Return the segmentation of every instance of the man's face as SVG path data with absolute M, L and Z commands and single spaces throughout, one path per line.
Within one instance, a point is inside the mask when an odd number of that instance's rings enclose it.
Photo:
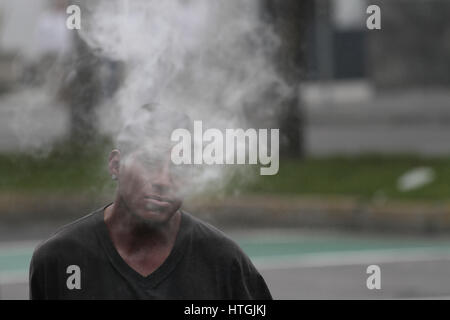
M 169 220 L 177 210 L 181 207 L 182 199 L 179 195 L 181 180 L 178 169 L 173 167 L 170 158 L 168 151 L 161 155 L 155 156 L 144 150 L 138 150 L 121 160 L 118 178 L 119 181 L 118 190 L 120 196 L 132 213 L 152 224 L 163 224 Z

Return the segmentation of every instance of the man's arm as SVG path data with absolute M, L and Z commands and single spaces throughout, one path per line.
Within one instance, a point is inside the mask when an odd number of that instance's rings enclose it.
M 32 258 L 30 263 L 29 274 L 29 300 L 40 300 L 45 299 L 45 276 L 42 262 L 37 256 L 36 251 L 35 251 Z

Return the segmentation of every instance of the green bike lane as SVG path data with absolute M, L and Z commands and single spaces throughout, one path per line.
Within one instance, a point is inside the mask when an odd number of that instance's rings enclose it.
M 420 238 L 410 238 L 374 236 L 370 237 L 354 235 L 350 236 L 285 236 L 279 235 L 277 236 L 263 236 L 252 238 L 243 237 L 237 240 L 243 250 L 253 258 L 289 256 L 302 256 L 311 254 L 345 252 L 358 252 L 392 250 L 403 250 L 408 251 L 412 249 L 435 250 L 446 252 L 450 252 L 450 238 L 438 238 L 434 239 Z

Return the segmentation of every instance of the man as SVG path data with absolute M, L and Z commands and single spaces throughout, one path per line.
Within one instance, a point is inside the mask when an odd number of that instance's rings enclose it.
M 248 258 L 235 243 L 218 230 L 194 217 L 181 209 L 183 191 L 188 184 L 190 168 L 181 168 L 172 164 L 170 157 L 170 146 L 167 142 L 171 131 L 187 122 L 178 114 L 169 114 L 163 110 L 146 110 L 147 106 L 139 111 L 132 123 L 126 126 L 119 135 L 118 148 L 112 151 L 109 158 L 109 171 L 118 184 L 114 202 L 64 227 L 37 248 L 34 252 L 30 267 L 30 299 L 272 299 L 266 283 Z

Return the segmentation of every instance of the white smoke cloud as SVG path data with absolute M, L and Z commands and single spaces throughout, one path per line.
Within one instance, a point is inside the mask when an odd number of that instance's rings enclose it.
M 126 79 L 112 101 L 101 108 L 100 118 L 104 121 L 104 130 L 113 135 L 123 124 L 132 122 L 136 109 L 149 102 L 177 109 L 186 113 L 194 120 L 202 120 L 207 127 L 224 128 L 243 128 L 247 126 L 245 114 L 250 105 L 253 115 L 263 114 L 266 119 L 274 118 L 276 106 L 264 100 L 265 94 L 275 87 L 287 89 L 276 72 L 270 57 L 279 45 L 279 40 L 268 25 L 261 20 L 259 1 L 237 0 L 218 1 L 204 0 L 100 0 L 91 2 L 83 9 L 83 22 L 80 34 L 91 47 L 102 55 L 126 62 Z M 198 176 L 198 186 L 205 186 L 212 180 L 223 178 L 225 170 L 211 167 Z

